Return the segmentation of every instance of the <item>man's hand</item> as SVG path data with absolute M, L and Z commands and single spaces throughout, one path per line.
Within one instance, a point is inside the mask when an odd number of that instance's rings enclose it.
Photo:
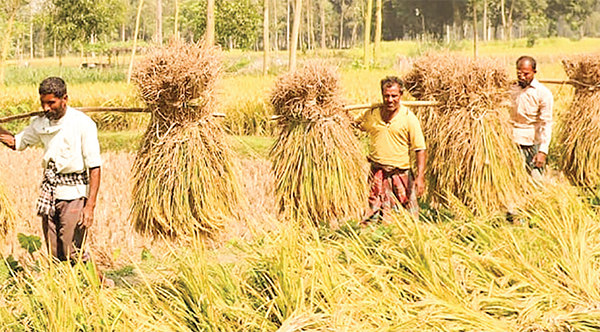
M 545 166 L 546 160 L 546 153 L 542 152 L 538 152 L 534 157 L 532 161 L 533 163 L 536 168 L 542 168 Z
M 424 178 L 422 177 L 418 177 L 415 179 L 415 183 L 417 191 L 417 197 L 421 197 L 424 193 L 425 189 L 425 185 Z
M 83 226 L 84 228 L 88 228 L 92 226 L 94 219 L 94 209 L 95 208 L 90 205 L 86 204 L 82 210 L 79 222 L 79 225 Z
M 0 142 L 1 142 L 8 147 L 14 150 L 16 142 L 15 143 L 15 138 L 12 134 L 8 133 L 0 133 Z

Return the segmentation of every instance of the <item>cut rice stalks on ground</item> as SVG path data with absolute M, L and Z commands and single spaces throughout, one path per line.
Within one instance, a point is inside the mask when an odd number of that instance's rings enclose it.
M 215 94 L 214 87 L 221 70 L 220 52 L 215 48 L 174 41 L 167 47 L 154 50 L 137 68 L 132 78 L 139 88 L 143 99 L 152 111 L 152 118 L 134 165 L 134 183 L 131 216 L 136 230 L 142 233 L 172 237 L 185 237 L 213 235 L 222 228 L 227 218 L 235 215 L 238 205 L 242 200 L 234 169 L 233 156 L 223 130 L 211 115 L 215 107 Z
M 585 54 L 575 55 L 563 60 L 563 65 L 568 78 L 584 84 L 574 84 L 575 90 L 574 98 L 568 110 L 560 114 L 557 146 L 561 148 L 560 166 L 567 177 L 573 184 L 595 191 L 600 188 L 600 53 L 595 54 Z
M 14 223 L 16 216 L 12 208 L 12 204 L 6 194 L 6 189 L 3 183 L 0 182 L 0 243 L 2 243 L 6 237 L 9 231 L 13 229 Z
M 507 92 L 509 78 L 505 69 L 497 62 L 491 59 L 479 58 L 475 60 L 464 56 L 447 54 L 436 54 L 422 57 L 415 62 L 412 69 L 405 78 L 407 90 L 417 99 L 437 101 L 441 104 L 434 107 L 415 109 L 423 128 L 428 150 L 427 185 L 432 201 L 446 205 L 464 204 L 472 213 L 480 215 L 502 211 L 511 211 L 525 203 L 527 193 L 532 190 L 532 185 L 519 152 L 510 137 L 509 111 L 510 101 Z
M 359 143 L 353 132 L 349 115 L 344 111 L 341 98 L 340 79 L 335 69 L 320 62 L 314 61 L 306 64 L 303 68 L 280 77 L 271 96 L 271 102 L 279 119 L 280 133 L 271 152 L 271 160 L 276 182 L 275 192 L 280 212 L 293 219 L 306 220 L 316 223 L 324 222 L 333 224 L 352 218 L 359 218 L 366 207 L 366 183 L 367 173 L 366 162 Z

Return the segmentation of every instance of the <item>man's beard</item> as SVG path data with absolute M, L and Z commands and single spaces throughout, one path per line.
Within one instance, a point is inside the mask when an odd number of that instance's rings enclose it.
M 526 81 L 522 81 L 520 80 L 519 79 L 518 84 L 521 88 L 525 88 L 530 85 L 531 82 L 529 81 L 530 82 Z

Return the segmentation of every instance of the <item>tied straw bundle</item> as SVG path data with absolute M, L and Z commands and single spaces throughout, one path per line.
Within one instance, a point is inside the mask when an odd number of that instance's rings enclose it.
M 310 61 L 302 68 L 279 77 L 271 97 L 271 102 L 279 119 L 280 133 L 271 152 L 272 167 L 276 181 L 275 191 L 280 211 L 284 216 L 313 223 L 326 222 L 333 224 L 347 218 L 358 218 L 364 210 L 366 202 L 366 164 L 358 141 L 353 132 L 350 118 L 344 110 L 340 94 L 340 79 L 335 69 L 319 61 Z
M 595 54 L 581 54 L 572 56 L 562 61 L 567 76 L 573 81 L 579 82 L 574 84 L 575 90 L 574 98 L 568 111 L 560 114 L 560 126 L 558 132 L 558 145 L 562 150 L 560 161 L 562 170 L 572 183 L 594 190 L 600 189 L 600 53 Z
M 419 100 L 438 100 L 439 105 L 417 113 L 421 120 L 428 147 L 428 163 L 427 178 L 430 197 L 434 202 L 450 205 L 460 202 L 473 213 L 479 215 L 507 210 L 511 211 L 526 203 L 526 193 L 532 189 L 530 180 L 525 168 L 523 159 L 511 139 L 508 108 L 510 104 L 507 88 L 509 84 L 509 78 L 507 73 L 498 62 L 488 59 L 479 58 L 475 60 L 463 56 L 447 54 L 436 54 L 422 57 L 414 63 L 413 68 L 405 78 L 408 91 Z
M 236 180 L 231 151 L 225 140 L 224 132 L 211 116 L 216 100 L 214 88 L 221 70 L 220 52 L 216 48 L 174 40 L 168 47 L 155 49 L 136 69 L 133 78 L 152 113 L 152 118 L 134 165 L 134 183 L 131 215 L 136 230 L 154 235 L 181 236 L 214 235 L 223 225 L 227 216 L 233 216 L 236 205 L 241 201 L 240 188 Z

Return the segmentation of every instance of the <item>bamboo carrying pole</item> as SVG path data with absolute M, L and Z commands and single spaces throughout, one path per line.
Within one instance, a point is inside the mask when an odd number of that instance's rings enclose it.
M 147 113 L 151 111 L 148 108 L 134 107 L 79 107 L 74 108 L 84 113 L 99 112 L 109 112 L 132 113 Z M 43 115 L 44 112 L 38 111 L 9 116 L 4 117 L 0 118 L 0 123 L 4 123 L 21 119 L 29 118 L 30 117 Z M 213 113 L 212 116 L 217 117 L 225 117 L 226 115 L 222 113 Z
M 401 101 L 400 104 L 409 107 L 435 106 L 439 105 L 439 103 L 435 101 Z M 370 103 L 372 104 L 367 104 L 349 105 L 344 107 L 344 110 L 350 110 L 376 108 L 383 106 L 383 104 L 381 103 Z
M 437 106 L 440 102 L 433 101 L 401 101 L 401 105 L 412 107 Z M 378 108 L 384 105 L 381 103 L 369 103 L 371 104 L 366 104 L 348 105 L 343 108 L 347 111 L 352 110 L 365 109 L 369 109 Z M 270 120 L 274 121 L 279 119 L 284 116 L 279 115 L 271 116 Z
M 85 113 L 90 112 L 110 112 L 133 113 L 139 113 L 150 112 L 150 110 L 146 108 L 110 107 L 79 107 L 78 110 Z M 598 86 L 588 84 L 574 80 L 566 79 L 568 80 L 558 79 L 539 79 L 538 82 L 549 84 L 565 84 L 587 86 L 593 88 Z M 0 118 L 0 123 L 3 123 L 26 118 L 43 114 L 43 112 L 38 111 L 10 116 Z M 408 107 L 413 107 L 436 106 L 440 103 L 433 101 L 401 101 L 401 104 Z M 349 105 L 344 107 L 344 110 L 352 110 L 374 108 L 381 107 L 383 103 L 371 103 L 369 104 L 365 104 Z M 213 113 L 212 115 L 216 117 L 225 117 L 225 114 L 219 113 Z M 270 119 L 275 120 L 279 118 L 279 116 L 274 116 Z

